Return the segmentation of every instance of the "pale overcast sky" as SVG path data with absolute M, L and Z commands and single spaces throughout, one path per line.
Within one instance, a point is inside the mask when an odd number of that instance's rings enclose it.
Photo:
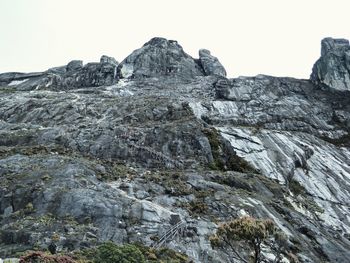
M 119 61 L 153 37 L 158 36 L 176 40 L 182 45 L 185 51 L 194 57 L 198 57 L 198 49 L 205 48 L 211 50 L 212 54 L 218 57 L 227 70 L 229 78 L 241 75 L 250 76 L 260 74 L 308 78 L 313 64 L 319 56 L 321 39 L 328 36 L 350 38 L 350 0 L 246 0 L 242 1 L 228 0 L 108 0 L 0 0 L 0 72 L 15 71 L 41 71 L 51 67 L 67 64 L 72 59 L 82 59 L 84 63 L 96 61 L 104 54 L 115 57 Z

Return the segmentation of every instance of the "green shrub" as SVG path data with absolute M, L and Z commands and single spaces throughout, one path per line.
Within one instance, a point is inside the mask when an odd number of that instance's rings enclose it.
M 208 207 L 204 200 L 196 199 L 192 201 L 189 204 L 188 208 L 191 214 L 193 215 L 197 215 L 206 214 L 208 211 Z
M 116 245 L 112 242 L 106 242 L 98 247 L 96 257 L 94 261 L 96 263 L 118 263 L 116 262 L 125 263 L 146 263 L 145 259 L 139 248 L 134 245 L 128 244 L 121 246 Z
M 188 256 L 179 252 L 177 252 L 171 249 L 163 247 L 159 249 L 156 249 L 145 246 L 141 244 L 135 244 L 140 250 L 147 260 L 147 263 L 187 263 L 192 262 L 188 257 Z
M 211 245 L 214 247 L 225 247 L 230 249 L 232 258 L 238 260 L 245 262 L 249 261 L 248 259 L 244 259 L 243 256 L 238 249 L 238 242 L 242 242 L 244 247 L 247 247 L 251 249 L 253 256 L 252 261 L 255 263 L 259 263 L 263 261 L 261 254 L 261 247 L 265 240 L 269 239 L 268 238 L 276 236 L 277 230 L 273 221 L 268 219 L 267 220 L 257 219 L 250 217 L 246 216 L 244 217 L 238 218 L 222 224 L 218 228 L 216 234 L 212 235 L 210 238 Z M 276 255 L 276 259 L 280 259 L 280 251 L 278 251 L 278 255 Z M 278 235 L 278 239 L 282 239 L 282 235 Z

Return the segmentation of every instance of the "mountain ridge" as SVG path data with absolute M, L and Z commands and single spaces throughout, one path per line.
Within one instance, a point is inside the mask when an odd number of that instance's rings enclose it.
M 200 50 L 198 60 L 189 56 L 177 42 L 154 37 L 119 63 L 114 58 L 103 56 L 99 63 L 84 64 L 79 60 L 39 73 L 0 73 L 0 174 L 2 178 L 0 211 L 1 221 L 0 256 L 14 256 L 16 252 L 35 248 L 46 249 L 53 241 L 59 251 L 67 252 L 95 245 L 108 239 L 118 243 L 140 242 L 148 246 L 154 245 L 154 239 L 160 238 L 181 221 L 186 227 L 179 237 L 168 240 L 164 245 L 188 255 L 194 262 L 232 262 L 225 250 L 212 248 L 209 239 L 220 223 L 246 214 L 258 218 L 270 218 L 288 237 L 288 252 L 295 254 L 300 262 L 346 262 L 350 256 L 350 214 L 348 202 L 350 195 L 350 85 L 349 42 L 328 38 L 322 40 L 321 57 L 315 64 L 309 81 L 261 75 L 251 77 L 227 78 L 225 68 L 208 50 Z M 272 261 L 266 249 L 263 254 L 268 262 Z M 242 256 L 250 253 L 243 250 Z

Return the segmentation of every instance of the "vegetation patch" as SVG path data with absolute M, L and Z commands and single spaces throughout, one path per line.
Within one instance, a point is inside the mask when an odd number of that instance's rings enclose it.
M 40 154 L 47 154 L 56 153 L 62 155 L 72 154 L 72 151 L 62 146 L 58 145 L 51 145 L 47 146 L 41 145 L 21 146 L 17 145 L 15 146 L 0 146 L 0 158 L 4 158 L 11 155 L 18 154 L 30 156 Z
M 220 184 L 229 186 L 233 188 L 237 191 L 242 191 L 249 194 L 264 194 L 266 197 L 266 192 L 270 191 L 273 195 L 273 197 L 281 198 L 286 191 L 284 187 L 276 180 L 258 174 L 254 174 L 232 173 L 228 172 L 215 175 L 213 178 L 214 181 Z
M 20 258 L 19 262 L 22 263 L 74 263 L 77 261 L 74 261 L 71 257 L 63 255 L 51 255 L 44 252 L 38 251 L 31 251 L 33 252 L 29 252 L 25 255 L 21 257 Z
M 132 179 L 137 175 L 136 171 L 129 167 L 124 164 L 118 163 L 112 163 L 110 167 L 108 172 L 107 172 L 103 174 L 101 173 L 97 174 L 97 177 L 99 180 L 108 182 L 115 181 L 119 179 L 125 179 L 127 178 Z
M 191 194 L 191 187 L 187 184 L 188 176 L 179 171 L 160 171 L 162 172 L 152 173 L 147 175 L 147 180 L 162 185 L 164 188 L 165 193 L 172 196 L 183 196 Z
M 220 225 L 215 234 L 210 237 L 211 246 L 227 250 L 227 251 L 234 261 L 238 260 L 246 263 L 251 262 L 257 263 L 266 262 L 261 252 L 263 245 L 268 246 L 274 254 L 275 257 L 274 262 L 282 262 L 282 254 L 287 254 L 286 247 L 287 249 L 287 237 L 282 232 L 278 230 L 273 221 L 268 219 L 258 219 L 247 216 L 231 220 Z
M 348 132 L 348 133 L 338 138 L 334 138 L 325 137 L 325 136 L 320 138 L 325 141 L 335 145 L 335 146 L 342 147 L 349 147 L 350 145 L 350 132 Z
M 15 87 L 10 87 L 10 86 L 8 87 L 0 87 L 0 93 L 5 94 L 11 94 L 16 92 L 17 91 Z
M 315 212 L 319 213 L 323 213 L 324 212 L 323 208 L 322 208 L 314 201 L 313 197 L 309 195 L 304 187 L 299 182 L 295 180 L 291 180 L 289 183 L 289 189 L 295 196 L 299 196 L 303 197 L 302 205 L 308 210 L 311 212 L 315 213 Z
M 242 158 L 237 155 L 229 145 L 225 144 L 218 131 L 213 128 L 208 129 L 203 129 L 202 131 L 208 139 L 210 145 L 213 158 L 213 161 L 209 164 L 209 168 L 213 170 L 227 171 L 232 170 L 230 171 L 247 172 L 256 172 L 256 170 L 246 161 Z
M 11 172 L 0 175 L 1 176 L 0 185 L 3 189 L 7 188 L 14 189 L 18 189 L 27 187 L 27 185 L 22 183 L 25 178 L 30 176 L 26 173 L 18 173 L 18 174 Z
M 114 263 L 118 262 L 129 263 L 146 263 L 145 257 L 144 256 L 137 246 L 129 244 L 124 245 L 120 246 L 115 244 L 112 242 L 106 242 L 98 247 L 96 251 L 96 255 L 94 259 L 94 263 Z
M 200 215 L 207 214 L 208 210 L 208 206 L 205 202 L 205 201 L 200 199 L 196 199 L 188 203 L 188 205 L 186 206 L 189 212 L 193 215 Z
M 155 249 L 145 246 L 141 244 L 135 244 L 140 250 L 143 254 L 149 263 L 167 263 L 165 262 L 173 263 L 186 263 L 190 262 L 190 261 L 187 255 L 177 252 L 171 249 L 167 248 L 164 247 L 159 249 Z
M 297 196 L 300 195 L 304 195 L 306 194 L 306 190 L 299 182 L 295 180 L 291 180 L 289 183 L 289 188 L 292 193 Z
M 109 241 L 109 242 L 104 243 L 97 247 L 75 251 L 72 257 L 76 262 L 87 263 L 117 263 L 115 262 L 131 263 L 189 263 L 190 261 L 187 255 L 183 254 L 167 248 L 153 249 L 155 248 L 148 247 L 138 243 L 130 244 L 118 245 L 114 243 Z

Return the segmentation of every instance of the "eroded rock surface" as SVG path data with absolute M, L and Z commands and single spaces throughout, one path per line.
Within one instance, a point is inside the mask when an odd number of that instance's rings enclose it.
M 193 59 L 174 41 L 155 38 L 133 53 L 118 65 L 114 59 L 103 56 L 100 63 L 83 65 L 81 61 L 74 61 L 63 67 L 53 68 L 43 73 L 6 73 L 0 75 L 0 212 L 1 218 L 0 257 L 13 256 L 18 252 L 36 247 L 44 250 L 54 241 L 59 251 L 69 251 L 93 246 L 109 239 L 119 243 L 140 242 L 149 246 L 166 246 L 186 254 L 196 262 L 231 262 L 224 250 L 211 248 L 209 236 L 214 233 L 218 223 L 244 215 L 260 218 L 271 218 L 288 239 L 288 251 L 296 256 L 300 262 L 347 262 L 350 257 L 350 134 L 350 99 L 348 92 L 314 81 L 260 75 L 255 77 L 225 78 L 225 70 L 215 57 Z M 346 41 L 325 41 L 322 48 L 322 56 L 326 57 L 337 49 L 346 49 Z M 162 237 L 176 227 L 177 234 L 160 244 Z M 343 60 L 334 60 L 335 67 L 344 67 Z M 269 251 L 264 249 L 264 254 L 268 259 Z M 47 81 L 57 78 L 62 82 Z

